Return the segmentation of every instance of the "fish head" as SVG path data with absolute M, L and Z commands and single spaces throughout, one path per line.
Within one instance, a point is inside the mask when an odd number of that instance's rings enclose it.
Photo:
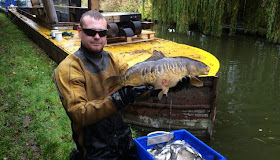
M 207 66 L 205 68 L 204 74 L 205 72 L 204 76 L 205 75 L 209 74 L 210 68 L 211 67 Z
M 203 75 L 207 75 L 209 73 L 210 69 L 210 67 L 205 64 L 201 62 L 197 62 L 195 63 L 189 64 L 188 68 L 187 66 L 189 74 L 194 76 Z

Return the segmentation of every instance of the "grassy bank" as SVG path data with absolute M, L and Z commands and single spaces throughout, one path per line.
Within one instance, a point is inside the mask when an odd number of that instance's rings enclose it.
M 51 80 L 51 75 L 57 64 L 52 61 L 39 46 L 30 39 L 4 16 L 4 14 L 0 13 L 0 101 L 0 147 L 0 159 L 68 159 L 69 152 L 74 146 L 71 136 L 70 122 L 61 104 L 55 87 Z

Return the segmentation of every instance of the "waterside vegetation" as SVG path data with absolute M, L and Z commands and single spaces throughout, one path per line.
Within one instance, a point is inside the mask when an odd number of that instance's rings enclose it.
M 153 19 L 156 19 L 164 24 L 169 25 L 175 23 L 176 25 L 176 29 L 180 32 L 184 32 L 189 30 L 190 25 L 194 24 L 198 25 L 199 31 L 203 32 L 204 34 L 208 34 L 217 36 L 221 36 L 222 32 L 223 26 L 229 25 L 230 30 L 229 34 L 234 35 L 238 26 L 242 26 L 244 28 L 244 32 L 248 34 L 252 34 L 261 36 L 265 36 L 269 41 L 276 43 L 280 43 L 280 1 L 274 0 L 175 0 L 171 1 L 167 0 L 146 0 L 152 2 Z

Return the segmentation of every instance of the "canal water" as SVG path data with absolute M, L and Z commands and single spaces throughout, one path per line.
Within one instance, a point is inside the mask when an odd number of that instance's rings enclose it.
M 174 41 L 179 43 L 186 44 L 206 50 L 216 56 L 220 62 L 218 93 L 216 107 L 217 111 L 213 135 L 211 139 L 207 144 L 227 158 L 229 160 L 262 160 L 266 159 L 273 160 L 280 160 L 280 45 L 273 44 L 266 42 L 262 39 L 257 38 L 240 36 L 230 37 L 225 35 L 220 38 L 209 36 L 193 32 L 189 32 L 185 34 L 179 34 L 174 30 L 159 26 L 153 26 L 156 33 L 156 37 Z

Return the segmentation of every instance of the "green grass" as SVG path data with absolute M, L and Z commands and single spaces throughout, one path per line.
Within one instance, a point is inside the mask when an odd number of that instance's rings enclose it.
M 65 112 L 61 104 L 55 87 L 51 80 L 51 76 L 57 64 L 51 60 L 39 46 L 31 40 L 21 31 L 6 17 L 0 13 L 0 106 L 0 155 L 0 159 L 69 159 L 69 151 L 75 146 L 72 139 L 70 121 Z

